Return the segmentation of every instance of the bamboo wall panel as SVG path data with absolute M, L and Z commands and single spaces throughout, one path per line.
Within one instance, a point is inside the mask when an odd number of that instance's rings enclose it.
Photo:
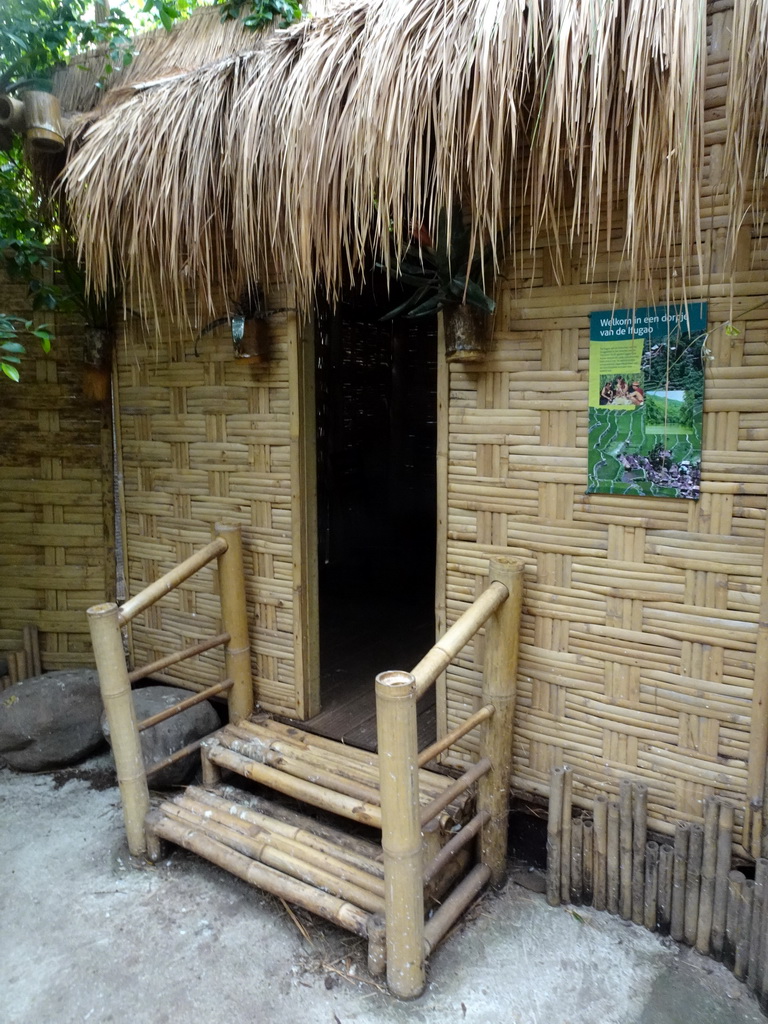
M 735 802 L 737 839 L 741 839 L 749 796 L 762 791 L 762 777 L 748 785 L 750 739 L 764 749 L 753 715 L 758 640 L 766 606 L 766 498 L 768 491 L 768 284 L 765 273 L 765 240 L 747 225 L 742 233 L 734 293 L 722 277 L 725 234 L 716 170 L 721 163 L 722 90 L 709 93 L 703 217 L 706 276 L 689 281 L 688 298 L 709 302 L 701 500 L 694 501 L 586 494 L 589 311 L 630 305 L 630 297 L 615 284 L 620 252 L 608 254 L 592 273 L 574 260 L 556 280 L 550 255 L 543 249 L 500 285 L 494 347 L 479 371 L 451 367 L 447 421 L 448 459 L 445 586 L 447 622 L 453 622 L 485 585 L 489 558 L 503 554 L 525 557 L 527 569 L 512 783 L 520 790 L 547 795 L 551 768 L 570 763 L 579 781 L 573 801 L 584 804 L 602 791 L 615 798 L 622 776 L 648 783 L 650 827 L 670 833 L 676 820 L 701 820 L 704 797 L 714 796 Z M 479 704 L 482 643 L 479 639 L 448 673 L 444 728 L 452 728 Z M 710 29 L 709 82 L 721 81 L 728 59 L 720 51 L 726 13 L 716 13 Z M 655 295 L 638 295 L 637 306 L 660 304 L 666 300 L 662 279 Z M 723 330 L 732 317 L 739 334 Z M 476 753 L 465 744 L 461 757 Z
M 193 331 L 166 319 L 144 334 L 137 321 L 128 321 L 126 344 L 118 344 L 117 375 L 120 425 L 127 589 L 132 595 L 210 540 L 216 520 L 236 522 L 242 525 L 255 688 L 262 706 L 291 715 L 299 706 L 294 675 L 294 572 L 292 535 L 289 368 L 289 345 L 297 340 L 293 314 L 271 317 L 269 358 L 265 365 L 234 357 L 228 324 L 195 338 Z M 209 566 L 133 622 L 131 642 L 133 661 L 139 666 L 220 631 L 215 567 Z M 218 649 L 167 671 L 167 676 L 200 686 L 223 678 L 223 653 Z M 287 305 L 278 294 L 274 305 Z
M 93 664 L 85 610 L 110 592 L 112 574 L 104 568 L 114 561 L 107 524 L 112 515 L 109 489 L 104 487 L 103 459 L 110 480 L 111 437 L 101 404 L 82 398 L 82 328 L 60 316 L 46 315 L 46 321 L 54 326 L 55 340 L 50 354 L 45 356 L 36 339 L 29 340 L 18 385 L 3 376 L 0 385 L 3 407 L 3 443 L 0 449 L 0 651 L 21 649 L 23 626 L 31 623 L 39 627 L 43 670 L 60 669 Z M 26 287 L 0 279 L 1 308 L 27 316 Z

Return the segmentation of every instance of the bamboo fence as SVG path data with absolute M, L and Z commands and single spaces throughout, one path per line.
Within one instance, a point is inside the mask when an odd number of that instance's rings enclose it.
M 768 858 L 759 857 L 743 871 L 734 867 L 734 806 L 718 797 L 707 797 L 703 810 L 704 825 L 677 821 L 673 840 L 659 842 L 649 836 L 645 803 L 648 790 L 643 782 L 623 778 L 617 814 L 629 840 L 621 845 L 614 836 L 612 857 L 605 795 L 597 795 L 590 809 L 592 816 L 572 815 L 572 807 L 565 795 L 570 766 L 553 768 L 550 783 L 551 793 L 547 826 L 547 901 L 552 907 L 564 903 L 589 906 L 631 919 L 649 930 L 668 935 L 725 964 L 757 996 L 764 1011 L 768 1011 Z M 584 843 L 584 837 L 594 833 L 594 842 Z
M 527 564 L 512 784 L 518 792 L 548 796 L 551 768 L 568 763 L 577 775 L 572 802 L 588 808 L 598 792 L 617 800 L 621 778 L 640 779 L 647 787 L 648 825 L 671 839 L 678 819 L 701 823 L 705 798 L 714 796 L 735 806 L 735 842 L 754 857 L 763 853 L 762 826 L 768 687 L 766 480 L 768 349 L 768 295 L 765 241 L 749 220 L 742 228 L 732 293 L 724 275 L 727 199 L 721 180 L 730 16 L 728 3 L 710 4 L 702 213 L 704 274 L 686 281 L 686 298 L 709 303 L 701 496 L 700 501 L 587 494 L 587 400 L 589 311 L 630 305 L 633 299 L 621 285 L 621 252 L 609 249 L 593 268 L 574 258 L 556 271 L 554 258 L 545 247 L 518 263 L 498 285 L 494 344 L 484 364 L 467 369 L 451 363 L 442 380 L 439 451 L 448 452 L 440 499 L 443 605 L 438 612 L 439 627 L 454 620 L 484 586 L 488 559 L 504 554 L 523 557 Z M 479 706 L 483 641 L 474 641 L 448 670 L 438 729 L 448 731 Z M 656 290 L 636 297 L 636 306 L 663 304 L 668 298 L 660 275 Z M 453 749 L 457 759 L 475 758 L 477 749 L 465 741 Z
M 82 378 L 83 328 L 59 312 L 45 316 L 57 336 L 51 354 L 45 355 L 36 340 L 29 341 L 20 369 L 23 378 L 18 386 L 3 376 L 3 442 L 0 452 L 0 652 L 9 661 L 8 684 L 39 672 L 93 664 L 84 609 L 107 596 L 114 596 L 112 503 L 111 434 L 108 412 L 102 404 L 84 399 Z M 8 280 L 0 271 L 0 307 L 28 317 L 26 287 Z M 31 652 L 23 631 L 32 623 L 39 631 L 39 664 L 29 664 Z

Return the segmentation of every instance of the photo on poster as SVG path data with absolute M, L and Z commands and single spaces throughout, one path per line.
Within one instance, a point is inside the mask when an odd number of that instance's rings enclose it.
M 702 352 L 706 334 L 707 304 L 697 303 L 682 307 L 656 307 L 594 312 L 590 316 L 588 493 L 628 494 L 698 499 L 700 491 L 704 374 Z

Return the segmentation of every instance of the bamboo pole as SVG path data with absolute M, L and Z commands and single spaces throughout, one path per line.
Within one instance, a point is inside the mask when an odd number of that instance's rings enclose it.
M 200 703 L 229 689 L 233 684 L 231 680 L 225 680 L 175 704 L 174 705 L 143 720 L 137 724 L 138 731 L 141 732 L 153 726 L 171 718 Z
M 670 843 L 665 843 L 660 846 L 659 857 L 658 902 L 657 917 L 659 931 L 665 935 L 669 934 L 671 921 L 674 849 Z
M 740 980 L 745 980 L 749 961 L 749 946 L 751 934 L 752 911 L 755 883 L 753 879 L 747 879 L 744 883 L 741 891 L 741 895 L 736 938 L 736 944 L 733 973 Z
M 633 833 L 632 810 L 632 784 L 630 780 L 625 779 L 620 782 L 619 796 L 620 812 L 620 916 L 626 920 L 632 919 L 633 899 L 632 887 L 633 877 Z
M 218 556 L 219 584 L 223 632 L 229 633 L 230 639 L 225 649 L 226 675 L 234 684 L 229 692 L 228 701 L 230 719 L 235 721 L 241 718 L 247 719 L 253 711 L 254 698 L 252 678 L 241 529 L 239 525 L 216 523 L 215 528 L 217 539 L 226 543 L 226 547 Z
M 607 869 L 606 873 L 607 889 L 607 908 L 610 913 L 615 915 L 619 914 L 620 900 L 620 807 L 619 801 L 610 801 L 608 805 L 607 820 Z
M 735 964 L 736 950 L 738 942 L 739 920 L 741 911 L 743 890 L 746 880 L 744 873 L 737 870 L 731 870 L 728 877 L 728 891 L 726 924 L 722 957 L 723 964 L 733 971 Z
M 644 918 L 643 923 L 648 930 L 654 931 L 657 926 L 659 876 L 659 843 L 649 840 L 646 844 L 646 856 L 644 872 Z
M 646 918 L 645 907 L 647 896 L 646 891 L 647 837 L 647 802 L 648 788 L 646 784 L 635 782 L 633 786 L 633 841 L 632 864 L 632 920 L 637 924 L 643 924 Z
M 560 887 L 563 809 L 564 771 L 563 767 L 556 767 L 551 770 L 551 775 L 547 827 L 547 901 L 550 906 L 558 906 L 561 902 L 561 891 Z
M 433 760 L 464 736 L 485 721 L 493 716 L 495 709 L 491 703 L 482 707 L 459 726 L 420 752 L 418 760 L 419 767 L 423 767 L 429 762 Z
M 684 939 L 687 944 L 693 946 L 696 941 L 698 922 L 701 870 L 704 834 L 703 825 L 696 823 L 690 826 L 688 860 L 686 878 Z
M 711 939 L 712 956 L 718 960 L 722 959 L 726 924 L 729 874 L 731 865 L 732 845 L 732 835 L 734 819 L 734 809 L 732 805 L 721 802 L 719 810 L 717 849 Z
M 491 815 L 487 810 L 478 813 L 440 849 L 424 870 L 423 883 L 427 885 L 443 871 L 452 860 L 479 832 Z
M 491 873 L 487 865 L 481 863 L 476 865 L 473 869 L 443 902 L 431 917 L 424 927 L 424 940 L 426 951 L 431 953 L 459 917 L 469 905 L 480 890 L 490 881 Z
M 593 905 L 596 909 L 601 911 L 606 909 L 607 902 L 606 877 L 608 802 L 607 797 L 603 794 L 599 794 L 594 801 L 594 893 Z
M 222 633 L 210 639 L 142 666 L 137 667 L 129 673 L 129 679 L 132 683 L 161 671 L 166 668 L 229 642 L 230 638 L 228 633 Z
M 435 818 L 458 797 L 469 789 L 473 784 L 489 774 L 493 770 L 490 758 L 484 757 L 466 770 L 466 771 L 440 794 L 433 799 L 430 803 L 420 808 L 419 816 L 420 826 L 425 826 Z M 487 806 L 480 810 L 491 810 Z
M 204 741 L 204 737 L 193 741 L 183 747 L 178 749 L 160 760 L 153 763 L 146 767 L 145 772 L 147 778 L 177 763 L 185 758 L 189 755 L 199 751 Z
M 382 975 L 386 972 L 386 932 L 384 915 L 377 913 L 370 917 L 368 923 L 368 945 L 367 964 L 369 973 L 374 977 Z
M 377 675 L 375 687 L 380 778 L 382 841 L 386 888 L 386 909 L 387 983 L 391 992 L 400 998 L 411 999 L 421 994 L 425 985 L 424 943 L 424 905 L 422 881 L 422 844 L 419 817 L 416 702 L 415 678 L 407 672 L 390 671 Z
M 584 905 L 589 906 L 593 905 L 594 895 L 594 829 L 592 820 L 587 819 L 583 821 L 582 834 L 583 852 L 582 863 L 582 900 Z
M 675 941 L 682 942 L 685 934 L 685 896 L 687 876 L 688 855 L 690 835 L 690 826 L 687 822 L 681 821 L 676 824 L 674 842 L 672 903 L 671 908 L 670 935 Z
M 480 834 L 480 860 L 490 868 L 492 885 L 499 885 L 506 874 L 508 834 L 509 798 L 512 768 L 513 734 L 516 702 L 521 610 L 522 606 L 524 561 L 519 559 L 495 558 L 489 565 L 489 578 L 493 586 L 502 585 L 509 596 L 491 615 L 486 626 L 482 695 L 482 705 L 492 705 L 495 709 L 493 716 L 486 721 L 481 731 L 480 758 L 488 758 L 492 766 L 490 772 L 478 782 L 477 809 L 490 811 L 491 818 Z
M 369 915 L 357 906 L 255 861 L 248 857 L 217 842 L 197 829 L 190 828 L 153 811 L 148 823 L 156 834 L 203 857 L 249 883 L 300 906 L 358 935 L 367 936 Z
M 572 821 L 571 834 L 570 867 L 569 902 L 574 905 L 581 905 L 583 898 L 583 821 L 580 817 Z
M 704 824 L 702 861 L 697 929 L 695 946 L 698 952 L 708 956 L 710 949 L 714 902 L 715 878 L 717 863 L 718 829 L 720 810 L 719 800 L 709 796 L 704 803 Z
M 138 594 L 123 603 L 119 613 L 119 625 L 124 625 L 131 621 L 134 617 L 181 584 L 225 551 L 227 542 L 224 538 L 219 537 L 146 587 Z
M 761 965 L 761 950 L 762 924 L 766 894 L 766 884 L 768 880 L 768 859 L 758 858 L 755 864 L 755 873 L 752 903 L 752 912 L 746 982 L 750 991 L 755 992 L 762 974 Z
M 32 623 L 23 627 L 23 644 L 26 656 L 28 669 L 31 676 L 35 677 L 40 675 L 42 671 L 39 644 L 39 634 L 38 627 Z
M 103 701 L 109 725 L 112 750 L 115 762 L 129 849 L 132 856 L 141 856 L 147 851 L 144 820 L 149 809 L 149 794 L 131 690 L 126 667 L 117 604 L 107 603 L 88 608 L 88 619 Z
M 568 903 L 570 896 L 570 856 L 572 821 L 572 789 L 573 773 L 571 765 L 563 765 L 563 790 L 561 840 L 561 864 L 560 873 L 561 903 Z

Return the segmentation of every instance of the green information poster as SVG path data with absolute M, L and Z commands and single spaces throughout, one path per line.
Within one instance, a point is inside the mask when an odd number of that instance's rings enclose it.
M 655 307 L 597 312 L 590 314 L 588 493 L 630 494 L 698 499 L 700 491 L 702 418 L 704 379 L 702 353 L 708 311 L 704 302 L 681 307 Z

